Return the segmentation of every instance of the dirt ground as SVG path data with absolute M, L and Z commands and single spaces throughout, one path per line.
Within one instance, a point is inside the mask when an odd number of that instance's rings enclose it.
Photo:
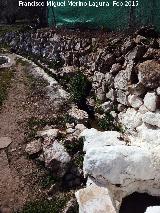
M 8 147 L 4 149 L 0 149 L 0 207 L 8 206 L 10 208 L 15 211 L 19 209 L 28 201 L 36 199 L 43 196 L 44 192 L 40 183 L 40 179 L 45 177 L 45 173 L 33 160 L 29 159 L 25 152 L 26 142 L 26 134 L 27 130 L 28 120 L 34 117 L 41 119 L 48 117 L 53 116 L 55 110 L 54 106 L 44 94 L 44 92 L 34 91 L 34 95 L 30 85 L 30 80 L 27 73 L 25 68 L 20 64 L 15 65 L 15 71 L 8 94 L 7 98 L 3 104 L 2 109 L 0 112 L 0 137 L 11 137 L 12 143 Z

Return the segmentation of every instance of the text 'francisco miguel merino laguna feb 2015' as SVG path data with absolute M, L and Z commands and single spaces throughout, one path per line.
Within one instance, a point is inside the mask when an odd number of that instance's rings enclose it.
M 48 6 L 55 7 L 63 7 L 68 6 L 75 7 L 79 6 L 80 7 L 107 7 L 111 6 L 116 7 L 123 7 L 121 6 L 129 7 L 134 6 L 132 7 L 137 7 L 139 5 L 139 1 L 138 0 L 132 1 L 127 0 L 125 1 L 106 1 L 77 1 L 67 0 L 64 0 L 60 1 L 44 1 L 40 2 L 36 1 L 27 2 L 23 1 L 19 1 L 19 7 L 41 7 L 45 6 L 50 7 Z

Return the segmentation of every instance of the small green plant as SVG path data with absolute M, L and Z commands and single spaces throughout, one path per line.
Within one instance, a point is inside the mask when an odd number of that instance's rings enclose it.
M 75 75 L 75 76 L 72 77 L 69 82 L 69 92 L 70 90 L 72 100 L 76 102 L 80 102 L 84 100 L 88 95 L 90 88 L 89 89 L 90 85 L 90 84 L 88 80 L 83 73 L 79 72 L 78 71 Z
M 29 66 L 29 62 L 24 60 L 21 58 L 17 58 L 16 61 L 16 65 L 21 64 L 23 66 Z
M 98 121 L 98 125 L 99 129 L 103 131 L 108 131 L 106 130 L 110 131 L 113 131 L 124 132 L 124 131 L 121 125 L 117 123 L 116 123 L 114 118 L 111 114 L 110 112 L 106 112 L 104 117 L 102 118 Z
M 60 58 L 59 60 L 56 60 L 52 62 L 48 63 L 49 64 L 49 68 L 53 68 L 53 69 L 57 70 L 62 67 L 63 67 L 63 62 Z
M 12 69 L 6 68 L 1 68 L 0 71 L 0 107 L 2 106 L 3 102 L 7 97 L 8 91 L 11 81 L 12 77 L 13 77 L 13 73 L 14 73 Z
M 83 168 L 84 154 L 83 152 L 79 153 L 78 154 L 74 159 L 73 161 L 76 166 L 82 169 Z
M 102 130 L 114 130 L 115 129 L 114 120 L 113 116 L 108 112 L 106 112 L 104 117 L 100 119 L 98 123 L 98 127 Z
M 58 196 L 51 200 L 43 199 L 30 202 L 25 205 L 23 209 L 20 213 L 57 213 L 61 212 L 64 207 L 66 204 L 68 200 L 65 195 L 61 196 Z
M 79 140 L 71 141 L 64 141 L 64 145 L 67 151 L 70 155 L 73 155 L 80 151 L 81 153 L 83 150 L 83 140 L 81 137 Z

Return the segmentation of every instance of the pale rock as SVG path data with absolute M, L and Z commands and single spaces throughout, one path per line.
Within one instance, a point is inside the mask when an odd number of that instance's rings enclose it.
M 117 101 L 122 104 L 124 105 L 128 105 L 128 92 L 122 91 L 123 90 L 118 90 L 117 93 Z
M 42 146 L 41 141 L 40 139 L 36 140 L 35 140 L 27 144 L 26 148 L 25 149 L 26 152 L 30 155 L 36 154 L 37 153 L 42 150 Z
M 93 83 L 95 81 L 99 83 L 100 84 L 105 77 L 106 76 L 102 73 L 100 72 L 95 71 L 97 72 L 94 72 Z
M 158 146 L 160 146 L 160 130 L 152 129 L 148 128 L 148 127 L 146 128 L 142 127 L 144 128 L 139 127 L 138 129 L 137 127 L 138 134 L 138 138 L 133 138 L 133 144 L 135 144 L 145 147 L 149 149 L 152 149 Z
M 114 64 L 113 64 L 111 68 L 110 73 L 115 74 L 116 74 L 122 69 L 122 65 L 120 63 L 116 63 Z
M 112 104 L 109 100 L 108 102 L 104 102 L 101 106 L 101 108 L 102 108 L 104 112 L 106 112 L 110 111 L 112 107 Z
M 142 118 L 143 122 L 144 122 L 153 126 L 156 126 L 160 128 L 160 111 L 158 111 L 154 113 L 152 112 L 147 112 L 144 114 Z
M 153 92 L 149 92 L 145 95 L 144 100 L 144 104 L 148 110 L 154 112 L 156 109 L 157 99 L 157 95 Z
M 131 106 L 136 109 L 141 108 L 139 107 L 143 104 L 143 100 L 139 97 L 135 95 L 129 95 L 128 97 L 128 101 Z
M 128 108 L 126 112 L 122 112 L 118 114 L 120 115 L 118 115 L 120 121 L 125 128 L 127 132 L 128 131 L 131 132 L 135 130 L 135 128 L 136 128 L 142 124 L 142 117 L 141 113 L 137 112 L 136 110 L 132 108 Z
M 150 208 L 149 206 L 145 212 L 146 213 L 160 213 L 160 206 L 151 206 Z
M 59 176 L 63 176 L 67 167 L 68 163 L 70 162 L 71 158 L 65 149 L 63 145 L 58 142 L 59 141 L 54 140 L 52 144 L 50 146 L 43 148 L 44 153 L 45 165 L 47 168 L 51 169 L 54 174 L 54 175 Z
M 77 139 L 81 132 L 84 132 L 82 131 L 86 129 L 86 127 L 82 124 L 77 124 L 75 127 L 75 131 L 72 135 L 73 137 Z
M 159 65 L 158 61 L 154 60 L 148 60 L 144 62 L 139 64 L 137 67 L 138 71 L 138 76 L 139 82 L 141 82 L 145 87 L 152 88 L 157 88 L 159 86 L 160 78 L 160 63 Z
M 129 66 L 125 69 L 127 70 L 123 70 L 119 71 L 119 73 L 115 76 L 114 81 L 114 85 L 116 89 L 123 90 L 127 90 L 128 86 L 128 84 L 130 80 L 131 75 L 132 67 L 128 65 Z
M 109 182 L 112 184 L 120 184 L 124 186 L 130 182 L 131 183 L 135 181 L 144 181 L 151 180 L 158 176 L 160 179 L 159 171 L 160 173 L 159 165 L 153 165 L 153 161 L 151 153 L 147 149 L 143 149 L 139 147 L 133 146 L 118 145 L 116 146 L 108 146 L 104 147 L 99 144 L 99 147 L 91 147 L 86 153 L 84 159 L 83 168 L 85 176 L 89 175 L 99 182 L 105 184 Z
M 126 54 L 125 58 L 127 62 L 136 60 L 137 59 L 141 59 L 145 53 L 146 51 L 146 50 L 145 46 L 139 45 L 138 44 L 135 48 Z
M 82 124 L 77 124 L 75 127 L 75 129 L 80 131 L 81 132 L 86 129 L 86 128 L 87 127 Z
M 105 76 L 105 81 L 107 86 L 108 84 L 108 86 L 112 84 L 114 81 L 114 79 L 111 73 L 106 73 Z
M 102 101 L 105 101 L 105 95 L 104 91 L 100 86 L 98 89 L 97 87 L 96 94 L 97 98 Z
M 125 105 L 121 104 L 118 104 L 117 108 L 118 112 L 121 112 L 125 110 Z
M 79 136 L 79 139 L 81 136 L 84 140 L 84 151 L 86 151 L 93 147 L 97 147 L 101 146 L 104 147 L 112 145 L 115 146 L 119 144 L 124 145 L 122 144 L 126 144 L 124 142 L 119 140 L 119 139 L 121 136 L 121 134 L 115 131 L 107 131 L 101 132 L 93 128 L 89 129 L 85 129 Z
M 160 87 L 158 87 L 156 91 L 158 93 L 156 94 L 160 96 Z
M 114 89 L 110 89 L 108 93 L 106 93 L 106 98 L 111 100 L 112 101 L 116 100 L 115 99 L 115 90 Z
M 68 114 L 78 122 L 83 122 L 81 123 L 86 122 L 87 122 L 88 118 L 88 116 L 87 112 L 86 112 L 82 110 L 78 109 L 79 108 L 75 106 L 71 106 L 73 107 L 69 110 Z
M 75 193 L 79 206 L 79 213 L 98 213 L 96 212 L 103 213 L 115 213 L 117 212 L 114 206 L 113 201 L 107 188 L 101 187 L 95 185 L 91 185 L 83 189 L 81 189 Z
M 144 114 L 149 111 L 143 104 L 139 109 L 138 112 L 141 112 L 139 113 Z
M 123 53 L 126 53 L 132 49 L 134 49 L 132 48 L 136 45 L 135 44 L 131 39 L 127 39 L 124 44 L 123 44 L 121 49 Z
M 48 130 L 39 131 L 38 130 L 37 135 L 42 137 L 44 138 L 48 137 L 46 138 L 54 139 L 58 136 L 59 130 L 57 129 L 46 129 Z
M 136 35 L 138 36 L 134 39 L 135 43 L 140 44 L 147 41 L 147 40 L 144 36 L 138 35 Z
M 74 128 L 75 127 L 74 123 L 66 123 L 66 128 Z
M 0 137 L 0 149 L 7 148 L 12 142 L 11 138 L 9 137 Z
M 71 134 L 75 132 L 75 129 L 71 128 L 67 128 L 69 129 L 66 129 L 66 133 L 69 134 Z

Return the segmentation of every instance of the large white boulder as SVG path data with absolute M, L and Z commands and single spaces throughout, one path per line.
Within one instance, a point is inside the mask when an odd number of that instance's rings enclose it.
M 115 213 L 117 212 L 115 208 L 111 196 L 110 198 L 110 194 L 107 188 L 101 187 L 95 185 L 91 185 L 84 189 L 78 190 L 80 191 L 76 192 L 76 197 L 79 204 L 79 213 Z
M 101 183 L 106 184 L 109 182 L 112 184 L 120 184 L 124 186 L 129 183 L 140 180 L 145 181 L 154 179 L 157 175 L 157 169 L 160 173 L 159 167 L 155 168 L 152 162 L 153 162 L 152 155 L 147 149 L 143 149 L 135 146 L 131 146 L 117 145 L 118 146 L 94 147 L 89 149 L 86 153 L 84 160 L 84 174 L 91 176 Z
M 121 136 L 119 132 L 113 131 L 108 131 L 102 132 L 97 130 L 93 128 L 91 129 L 86 129 L 81 133 L 79 137 L 83 137 L 84 139 L 84 151 L 88 151 L 90 148 L 95 147 L 104 147 L 112 145 L 121 145 L 125 144 L 125 142 L 118 139 Z

